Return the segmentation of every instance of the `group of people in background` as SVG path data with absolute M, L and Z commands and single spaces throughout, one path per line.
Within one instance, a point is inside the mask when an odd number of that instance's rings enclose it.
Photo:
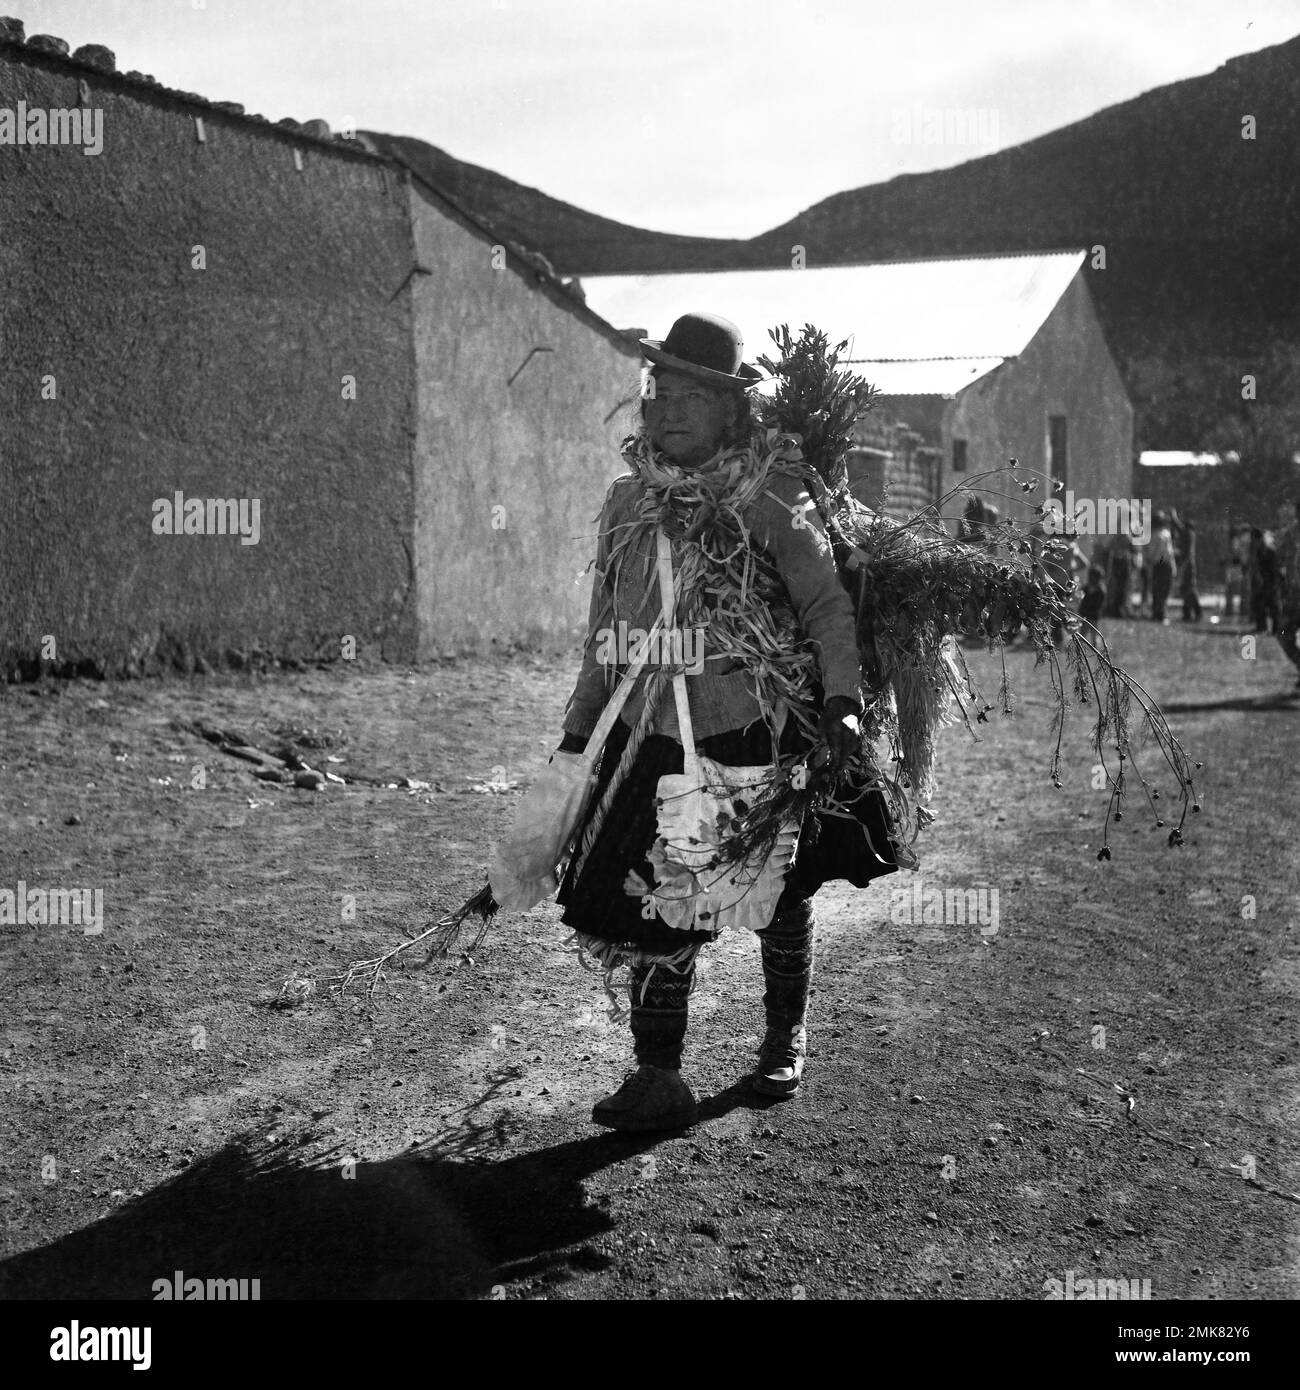
M 1296 502 L 1297 517 L 1276 536 L 1272 531 L 1243 524 L 1235 528 L 1231 539 L 1225 591 L 1225 616 L 1238 612 L 1242 617 L 1250 615 L 1256 633 L 1269 632 L 1279 636 L 1290 608 L 1297 602 L 1296 533 L 1300 517 L 1300 502 Z
M 1140 546 L 1127 534 L 1098 537 L 1090 560 L 1071 535 L 1069 560 L 1055 565 L 1062 587 L 1080 586 L 1079 616 L 1095 625 L 1104 617 L 1127 619 L 1149 614 L 1153 621 L 1167 625 L 1170 596 L 1178 595 L 1184 622 L 1198 623 L 1204 615 L 1199 590 L 1196 523 L 1171 510 L 1153 512 L 1149 543 Z M 1256 633 L 1273 633 L 1291 663 L 1300 671 L 1300 503 L 1298 499 L 1290 507 L 1278 532 L 1243 523 L 1232 529 L 1226 575 L 1223 617 L 1249 617 Z M 997 508 L 973 499 L 958 525 L 958 539 L 982 544 L 999 523 Z M 1045 534 L 1041 522 L 1030 529 L 1032 534 Z
M 1203 612 L 1199 591 L 1196 523 L 1181 520 L 1176 512 L 1154 511 L 1150 538 L 1146 546 L 1138 546 L 1127 533 L 1100 538 L 1095 547 L 1079 612 L 1094 623 L 1097 615 L 1115 618 L 1139 617 L 1149 607 L 1152 621 L 1168 623 L 1167 609 L 1171 596 L 1176 593 L 1181 603 L 1183 621 L 1200 622 Z M 1132 603 L 1137 595 L 1136 612 Z

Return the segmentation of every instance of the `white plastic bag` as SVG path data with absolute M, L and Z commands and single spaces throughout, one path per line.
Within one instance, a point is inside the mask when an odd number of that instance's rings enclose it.
M 629 667 L 619 686 L 605 706 L 582 754 L 557 751 L 518 804 L 510 837 L 494 847 L 489 877 L 493 897 L 501 909 L 521 912 L 554 895 L 559 885 L 559 866 L 568 858 L 596 782 L 596 764 L 615 722 L 645 664 L 644 657 Z
M 592 761 L 586 753 L 556 752 L 518 804 L 511 836 L 494 849 L 489 876 L 493 897 L 502 910 L 523 911 L 554 895 L 558 887 L 557 866 L 565 859 L 596 781 Z

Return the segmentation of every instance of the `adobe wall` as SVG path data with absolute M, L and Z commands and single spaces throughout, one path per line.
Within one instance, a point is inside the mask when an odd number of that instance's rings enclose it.
M 50 55 L 0 43 L 0 107 L 75 107 L 81 80 L 103 115 L 103 153 L 89 157 L 77 146 L 0 146 L 0 478 L 0 670 L 30 659 L 53 634 L 59 661 L 95 660 L 112 672 L 233 651 L 337 655 L 343 633 L 399 658 L 414 656 L 414 609 L 408 549 L 414 397 L 410 295 L 399 289 L 413 264 L 405 190 L 379 160 L 321 146 Z M 180 490 L 186 497 L 259 499 L 260 539 L 246 546 L 237 535 L 155 535 L 152 503 Z M 343 375 L 356 377 L 356 400 L 343 400 Z M 207 269 L 193 269 L 194 246 L 203 246 Z M 41 399 L 45 377 L 54 377 L 55 399 Z M 206 142 L 196 139 L 197 112 L 203 115 Z
M 414 544 L 420 657 L 501 646 L 572 641 L 584 631 L 592 577 L 584 572 L 595 551 L 595 522 L 609 481 L 626 470 L 618 454 L 640 385 L 640 352 L 584 310 L 556 302 L 531 273 L 449 218 L 420 184 L 411 190 L 411 213 L 418 263 L 432 274 L 418 276 L 412 290 L 418 387 Z
M 1133 448 L 1133 410 L 1102 333 L 1085 280 L 1077 274 L 1051 314 L 1021 354 L 962 392 L 945 410 L 942 429 L 943 458 L 942 491 L 981 471 L 1002 466 L 1013 456 L 1024 470 L 1047 471 L 1048 416 L 1064 415 L 1068 422 L 1068 486 L 1078 499 L 1131 497 Z M 1033 519 L 1031 507 L 1044 499 L 1046 485 L 1040 480 L 1039 488 L 1023 505 L 1014 500 L 994 499 L 1004 518 Z M 951 471 L 953 437 L 968 440 L 968 467 L 965 476 Z M 956 518 L 963 511 L 961 501 L 944 506 L 945 517 Z M 1082 548 L 1091 551 L 1086 537 Z
M 867 505 L 896 521 L 906 521 L 935 501 L 933 490 L 934 467 L 924 451 L 925 438 L 913 426 L 914 421 L 925 424 L 923 404 L 918 398 L 879 397 L 871 410 L 858 421 L 854 434 L 856 444 L 871 453 L 850 457 L 850 481 L 854 494 Z

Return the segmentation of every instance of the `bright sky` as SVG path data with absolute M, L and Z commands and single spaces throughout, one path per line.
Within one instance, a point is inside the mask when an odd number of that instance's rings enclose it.
M 1300 32 L 1297 0 L 772 0 L 160 0 L 0 0 L 0 8 L 24 20 L 28 30 L 112 47 L 120 69 L 148 72 L 168 86 L 243 105 L 274 120 L 286 115 L 414 136 L 593 212 L 657 230 L 718 236 L 752 237 L 835 192 L 952 164 L 1040 135 L 1156 86 L 1212 71 L 1228 58 L 1285 41 Z M 934 113 L 972 113 L 965 137 L 949 119 L 949 143 L 916 143 Z

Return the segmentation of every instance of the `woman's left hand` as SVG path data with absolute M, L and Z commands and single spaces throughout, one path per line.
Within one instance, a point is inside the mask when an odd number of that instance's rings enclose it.
M 860 749 L 861 733 L 860 717 L 861 705 L 850 697 L 839 695 L 826 700 L 819 733 L 826 746 L 831 771 L 838 775 Z

